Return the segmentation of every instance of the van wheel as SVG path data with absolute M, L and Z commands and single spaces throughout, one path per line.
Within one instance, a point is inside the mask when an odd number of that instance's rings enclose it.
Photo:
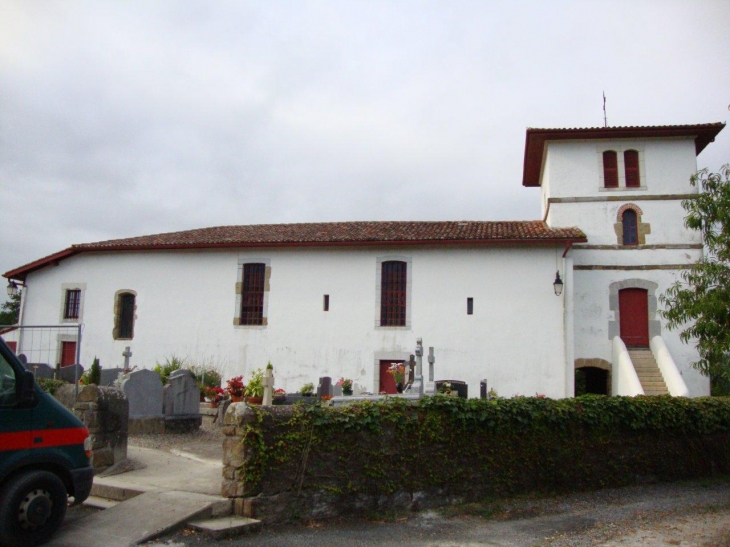
M 46 471 L 30 471 L 13 478 L 0 492 L 0 542 L 7 547 L 19 547 L 34 546 L 46 542 L 61 523 L 66 513 L 67 497 L 65 486 L 58 476 Z

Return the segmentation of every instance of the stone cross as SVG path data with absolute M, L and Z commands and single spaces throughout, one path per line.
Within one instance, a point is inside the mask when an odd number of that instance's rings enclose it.
M 413 382 L 415 373 L 415 369 L 416 363 L 414 354 L 410 354 L 406 369 L 406 373 L 405 384 L 407 385 Z
M 264 374 L 263 383 L 263 398 L 262 405 L 267 406 L 272 405 L 274 382 L 273 369 L 267 367 Z
M 429 362 L 429 381 L 432 382 L 434 381 L 434 368 L 435 360 L 434 351 L 434 347 L 429 347 L 428 364 Z
M 124 369 L 127 370 L 130 368 L 129 365 L 129 360 L 132 355 L 132 353 L 130 347 L 131 346 L 127 346 L 122 354 L 124 358 Z
M 412 387 L 412 392 L 422 397 L 424 393 L 422 366 L 423 348 L 422 339 L 418 337 L 415 350 L 416 360 L 416 367 L 415 378 Z

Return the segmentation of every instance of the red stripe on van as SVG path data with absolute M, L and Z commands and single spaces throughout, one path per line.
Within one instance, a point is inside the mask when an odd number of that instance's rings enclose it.
M 88 429 L 84 427 L 70 428 L 35 430 L 7 433 L 0 433 L 0 451 L 5 451 L 16 450 L 82 444 L 89 434 Z

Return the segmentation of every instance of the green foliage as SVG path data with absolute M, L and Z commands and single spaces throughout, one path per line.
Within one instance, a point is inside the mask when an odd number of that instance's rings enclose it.
M 692 177 L 691 184 L 700 186 L 701 193 L 695 198 L 683 201 L 682 205 L 687 212 L 685 223 L 686 227 L 700 232 L 708 252 L 694 265 L 681 273 L 682 280 L 675 283 L 659 300 L 666 307 L 661 313 L 671 329 L 681 328 L 680 338 L 684 343 L 696 342 L 700 359 L 692 365 L 703 373 L 717 379 L 719 383 L 727 385 L 730 379 L 730 164 L 725 164 L 718 173 L 710 173 L 705 168 Z
M 153 370 L 159 374 L 163 385 L 167 384 L 168 378 L 171 373 L 175 371 L 184 368 L 187 359 L 178 357 L 174 353 L 168 358 L 166 358 L 164 363 L 157 363 Z
M 300 395 L 305 396 L 309 396 L 313 395 L 314 391 L 314 387 L 313 383 L 309 382 L 311 383 L 306 383 L 300 388 L 299 393 Z
M 430 491 L 472 499 L 534 491 L 551 492 L 629 484 L 646 476 L 661 480 L 676 480 L 730 472 L 730 398 L 621 397 L 587 396 L 557 400 L 527 397 L 488 400 L 466 399 L 437 395 L 411 403 L 400 398 L 388 398 L 382 402 L 363 402 L 341 407 L 296 404 L 287 415 L 273 414 L 264 409 L 253 409 L 256 417 L 243 428 L 246 460 L 240 471 L 247 496 L 310 489 L 335 494 L 393 495 L 398 492 Z
M 246 385 L 244 392 L 245 397 L 263 397 L 263 380 L 264 372 L 260 367 L 251 372 L 251 378 Z
M 41 389 L 53 396 L 58 388 L 66 383 L 62 380 L 51 379 L 47 378 L 37 378 L 36 380 Z
M 19 314 L 21 299 L 21 295 L 20 292 L 14 296 L 10 296 L 9 300 L 0 305 L 0 325 L 8 326 L 17 324 L 19 319 Z
M 205 392 L 206 388 L 215 387 L 220 387 L 222 379 L 219 371 L 214 367 L 202 365 L 196 365 L 190 368 L 195 375 L 197 383 L 201 393 Z
M 88 383 L 97 385 L 97 386 L 101 384 L 101 368 L 98 357 L 95 356 L 94 360 L 90 368 L 88 379 Z

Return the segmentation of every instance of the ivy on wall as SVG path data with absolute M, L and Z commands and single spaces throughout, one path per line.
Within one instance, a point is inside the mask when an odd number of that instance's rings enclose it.
M 684 479 L 730 472 L 730 398 L 620 397 L 585 396 L 572 399 L 525 398 L 484 400 L 436 396 L 423 398 L 416 405 L 397 398 L 338 407 L 307 406 L 255 408 L 252 415 L 236 429 L 244 445 L 245 460 L 237 475 L 243 482 L 243 496 L 275 496 L 284 492 L 306 497 L 325 493 L 331 497 L 389 496 L 401 493 L 459 497 L 468 500 L 533 491 L 556 492 L 631 484 L 638 481 Z

